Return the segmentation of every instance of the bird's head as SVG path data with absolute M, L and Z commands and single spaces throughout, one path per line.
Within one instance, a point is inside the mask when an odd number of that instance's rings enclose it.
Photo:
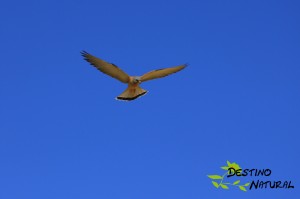
M 140 77 L 136 76 L 133 78 L 133 82 L 134 84 L 141 83 Z

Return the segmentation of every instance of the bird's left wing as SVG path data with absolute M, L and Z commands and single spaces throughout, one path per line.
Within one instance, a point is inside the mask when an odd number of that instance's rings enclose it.
M 183 69 L 188 65 L 186 64 L 182 65 L 163 69 L 154 70 L 147 73 L 141 76 L 141 79 L 140 79 L 142 82 L 158 78 L 161 78 L 166 76 L 177 72 Z
M 124 83 L 128 83 L 130 78 L 129 77 L 127 74 L 115 65 L 107 62 L 96 57 L 84 51 L 81 52 L 81 53 L 85 60 L 89 62 L 89 63 L 97 68 L 97 69 L 106 74 Z

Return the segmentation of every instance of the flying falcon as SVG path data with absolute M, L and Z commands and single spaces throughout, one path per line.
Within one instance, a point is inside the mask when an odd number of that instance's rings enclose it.
M 150 80 L 158 78 L 161 78 L 166 76 L 177 72 L 183 69 L 188 65 L 186 64 L 177 66 L 163 69 L 154 70 L 144 74 L 145 75 L 139 76 L 130 76 L 124 72 L 119 68 L 115 65 L 111 63 L 109 63 L 94 56 L 84 51 L 81 52 L 81 53 L 85 60 L 102 72 L 124 83 L 128 84 L 128 88 L 115 99 L 128 101 L 133 100 L 147 93 L 147 91 L 143 89 L 138 85 L 141 83 Z

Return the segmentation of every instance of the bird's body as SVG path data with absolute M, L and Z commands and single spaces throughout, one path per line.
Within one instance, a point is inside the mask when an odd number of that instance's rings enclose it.
M 130 76 L 127 89 L 117 97 L 117 99 L 122 100 L 127 100 L 127 101 L 136 99 L 137 98 L 146 94 L 147 92 L 147 91 L 143 89 L 138 85 L 142 82 L 138 79 L 141 77 L 134 77 Z
M 127 83 L 128 85 L 127 89 L 116 98 L 120 100 L 124 100 L 128 101 L 133 100 L 147 93 L 147 91 L 143 89 L 139 86 L 142 82 L 158 78 L 164 77 L 171 74 L 179 71 L 185 68 L 186 64 L 174 67 L 162 69 L 151 71 L 141 76 L 130 76 L 128 75 L 115 65 L 107 62 L 96 57 L 84 51 L 82 51 L 82 55 L 85 59 L 87 61 L 92 65 L 102 72 L 114 78 L 115 78 L 124 83 Z

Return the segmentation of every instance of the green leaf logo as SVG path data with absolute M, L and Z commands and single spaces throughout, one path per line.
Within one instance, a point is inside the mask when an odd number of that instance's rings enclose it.
M 222 176 L 216 175 L 208 175 L 209 178 L 214 179 L 222 179 Z
M 212 180 L 212 184 L 217 188 L 219 188 L 219 184 L 217 182 L 213 181 Z
M 245 187 L 249 186 L 250 183 L 247 183 L 243 185 L 240 184 L 241 181 L 239 180 L 237 180 L 234 182 L 233 183 L 225 182 L 224 181 L 225 176 L 227 175 L 229 171 L 227 170 L 230 168 L 232 168 L 236 170 L 242 169 L 241 168 L 237 163 L 233 162 L 231 164 L 231 162 L 227 160 L 226 163 L 228 164 L 225 166 L 220 167 L 221 169 L 226 170 L 226 171 L 227 172 L 222 175 L 207 175 L 208 177 L 209 178 L 213 180 L 212 182 L 213 186 L 217 188 L 221 187 L 223 189 L 229 190 L 229 186 L 234 186 L 239 187 L 239 189 L 246 192 L 247 190 Z
M 234 182 L 233 185 L 235 185 L 239 184 L 240 180 L 238 180 Z
M 230 188 L 226 185 L 222 184 L 220 184 L 223 189 L 228 189 Z
M 240 190 L 245 191 L 247 191 L 245 187 L 243 186 L 239 186 Z

